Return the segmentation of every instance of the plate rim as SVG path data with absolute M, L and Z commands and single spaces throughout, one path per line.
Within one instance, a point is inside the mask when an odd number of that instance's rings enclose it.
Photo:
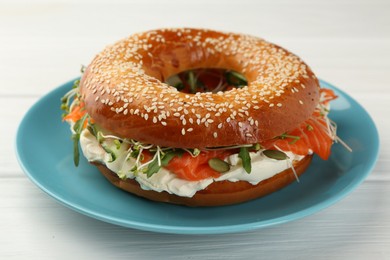
M 129 219 L 124 220 L 120 218 L 111 215 L 103 214 L 97 211 L 65 199 L 59 196 L 37 180 L 33 173 L 31 173 L 21 157 L 20 132 L 31 114 L 41 105 L 42 101 L 55 94 L 56 91 L 60 91 L 66 86 L 72 83 L 80 77 L 74 79 L 64 83 L 42 96 L 29 108 L 20 121 L 17 130 L 14 145 L 17 160 L 21 168 L 27 177 L 44 192 L 66 207 L 89 217 L 105 222 L 129 228 L 162 233 L 181 234 L 221 234 L 241 232 L 272 226 L 297 220 L 323 210 L 333 205 L 344 198 L 357 188 L 367 177 L 372 171 L 375 166 L 378 159 L 380 148 L 380 136 L 374 120 L 365 108 L 347 93 L 324 80 L 319 79 L 321 87 L 326 87 L 334 89 L 343 96 L 347 98 L 350 103 L 351 101 L 363 111 L 371 122 L 371 126 L 375 133 L 375 150 L 371 157 L 371 161 L 365 165 L 367 170 L 362 174 L 360 178 L 348 186 L 344 192 L 298 211 L 267 220 L 262 220 L 254 222 L 216 226 L 179 226 L 147 223 L 140 221 L 136 221 Z

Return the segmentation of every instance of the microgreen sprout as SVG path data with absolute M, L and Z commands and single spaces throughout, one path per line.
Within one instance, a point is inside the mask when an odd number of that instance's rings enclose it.
M 300 138 L 299 136 L 290 135 L 286 133 L 284 133 L 276 138 L 281 139 L 285 139 L 287 138 L 294 139 L 290 142 L 288 143 L 293 144 L 297 142 Z
M 71 110 L 71 107 L 76 100 L 77 100 L 76 97 L 78 97 L 79 93 L 79 80 L 75 80 L 73 84 L 72 89 L 67 92 L 61 99 L 61 110 L 65 111 L 64 112 L 62 115 L 62 119 L 63 118 L 67 115 L 68 115 Z
M 238 156 L 242 161 L 242 165 L 245 170 L 248 174 L 251 173 L 252 168 L 251 163 L 251 159 L 248 148 L 246 147 L 241 147 Z

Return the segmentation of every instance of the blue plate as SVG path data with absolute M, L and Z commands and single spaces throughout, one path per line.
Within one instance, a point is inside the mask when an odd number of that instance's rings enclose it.
M 22 168 L 29 178 L 45 192 L 66 206 L 81 213 L 97 219 L 122 226 L 144 230 L 168 233 L 195 234 L 212 234 L 244 231 L 273 225 L 290 221 L 307 216 L 325 208 L 340 200 L 357 187 L 366 177 L 372 169 L 378 156 L 379 144 L 378 133 L 373 121 L 367 113 L 358 103 L 345 93 L 321 80 L 322 87 L 334 89 L 339 98 L 333 102 L 330 117 L 338 123 L 338 135 L 354 149 L 352 154 L 339 144 L 333 145 L 331 158 L 326 162 L 315 157 L 309 169 L 300 179 L 299 183 L 294 183 L 280 191 L 263 198 L 237 205 L 207 208 L 192 208 L 149 201 L 124 192 L 114 187 L 92 166 L 82 157 L 78 169 L 73 164 L 72 142 L 68 125 L 61 121 L 60 98 L 71 88 L 73 80 L 61 86 L 40 99 L 26 114 L 19 127 L 16 140 L 17 156 Z

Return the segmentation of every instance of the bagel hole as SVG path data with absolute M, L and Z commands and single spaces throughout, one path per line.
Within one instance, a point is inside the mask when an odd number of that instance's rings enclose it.
M 177 74 L 171 75 L 165 82 L 178 90 L 178 91 L 186 93 L 194 94 L 198 92 L 209 92 L 213 93 L 222 92 L 228 91 L 235 88 L 241 88 L 247 85 L 247 80 L 244 75 L 236 71 L 223 69 L 206 68 L 206 69 L 201 68 L 197 69 L 183 71 Z

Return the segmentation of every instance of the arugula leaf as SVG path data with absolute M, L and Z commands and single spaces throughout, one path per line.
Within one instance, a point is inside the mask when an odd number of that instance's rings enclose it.
M 87 120 L 88 116 L 88 114 L 85 114 L 83 117 L 74 124 L 73 129 L 75 133 L 72 136 L 73 143 L 74 159 L 74 163 L 76 167 L 79 165 L 79 159 L 80 155 L 79 150 L 79 146 L 78 146 L 80 138 L 80 135 L 86 120 Z
M 159 167 L 159 164 L 157 156 L 156 156 L 153 161 L 149 164 L 146 172 L 147 177 L 150 178 L 153 174 L 158 172 L 161 167 L 160 165 Z
M 251 163 L 251 159 L 248 148 L 246 147 L 241 147 L 239 152 L 238 157 L 241 158 L 243 167 L 248 174 L 251 173 L 251 168 L 252 170 Z
M 73 145 L 73 153 L 74 157 L 73 159 L 74 161 L 74 165 L 77 167 L 79 164 L 79 160 L 80 156 L 79 151 L 79 145 L 78 147 L 80 135 L 78 134 L 74 134 L 72 135 Z

